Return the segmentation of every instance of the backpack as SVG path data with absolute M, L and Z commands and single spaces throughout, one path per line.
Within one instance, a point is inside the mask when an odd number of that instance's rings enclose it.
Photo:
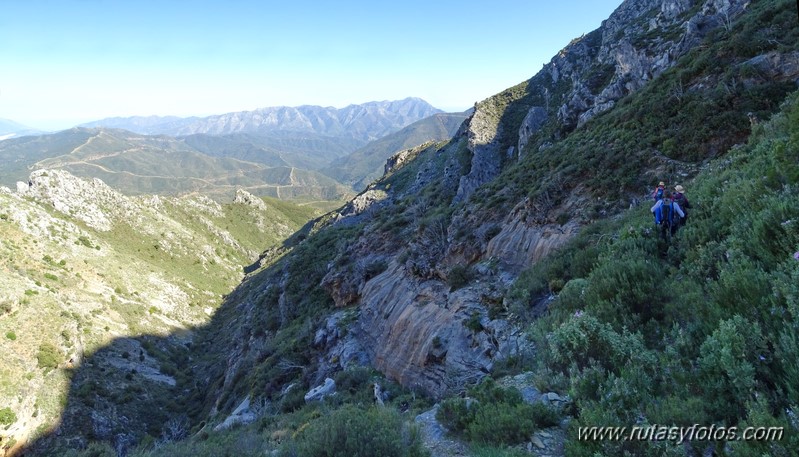
M 655 200 L 661 200 L 663 197 L 664 192 L 664 188 L 662 187 L 658 187 L 655 191 L 654 196 Z
M 677 227 L 676 227 L 679 222 L 679 216 L 673 206 L 673 202 L 668 199 L 664 199 L 661 208 L 661 218 L 662 230 L 664 231 L 664 235 L 673 235 Z

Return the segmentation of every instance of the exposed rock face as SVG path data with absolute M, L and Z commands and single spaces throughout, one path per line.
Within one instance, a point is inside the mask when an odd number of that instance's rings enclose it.
M 481 185 L 489 181 L 498 175 L 501 169 L 502 161 L 500 154 L 499 138 L 502 132 L 502 125 L 499 121 L 502 114 L 500 108 L 490 99 L 476 106 L 474 115 L 469 123 L 468 132 L 468 149 L 472 152 L 471 169 L 467 175 L 461 177 L 454 202 L 464 201 Z
M 564 131 L 578 128 L 599 114 L 611 109 L 619 99 L 642 88 L 653 78 L 672 66 L 682 56 L 695 46 L 714 28 L 728 26 L 732 20 L 743 12 L 748 2 L 744 0 L 707 0 L 696 14 L 686 19 L 685 15 L 695 3 L 690 0 L 627 0 L 594 32 L 574 40 L 547 64 L 542 71 L 549 76 L 554 84 L 566 79 L 572 86 L 558 101 L 557 117 Z M 504 151 L 499 144 L 505 127 L 501 121 L 503 114 L 495 99 L 488 99 L 476 105 L 474 114 L 468 125 L 468 149 L 472 153 L 471 168 L 468 174 L 460 178 L 455 202 L 465 201 L 480 186 L 497 176 L 506 162 L 505 155 L 515 151 Z M 531 107 L 519 131 L 518 149 L 520 156 L 530 139 L 547 120 L 547 108 Z M 677 34 L 666 34 L 671 30 L 678 30 Z M 791 64 L 781 66 L 790 68 Z
M 253 195 L 245 190 L 241 189 L 237 189 L 236 194 L 234 199 L 234 203 L 243 204 L 253 206 L 259 209 L 266 210 L 266 205 L 262 199 Z
M 225 420 L 213 429 L 215 431 L 219 431 L 228 429 L 236 425 L 252 423 L 257 417 L 254 411 L 251 410 L 250 399 L 248 396 Z
M 459 389 L 465 382 L 477 380 L 491 371 L 495 357 L 510 352 L 509 338 L 511 333 L 510 326 L 503 320 L 489 321 L 480 302 L 481 289 L 470 287 L 451 292 L 448 286 L 438 280 L 419 280 L 407 275 L 403 266 L 392 263 L 388 270 L 366 283 L 362 294 L 360 318 L 354 331 L 368 353 L 374 366 L 388 376 L 409 387 L 420 388 L 439 396 L 452 389 Z
M 357 216 L 369 211 L 373 211 L 382 204 L 386 203 L 387 196 L 387 192 L 377 189 L 368 189 L 360 194 L 350 201 L 340 213 L 340 218 L 345 218 Z
M 576 225 L 561 226 L 553 224 L 549 224 L 542 226 L 534 226 L 527 224 L 521 216 L 517 216 L 508 223 L 504 224 L 500 232 L 489 241 L 486 252 L 486 257 L 499 259 L 508 269 L 522 269 L 530 266 L 564 244 L 568 240 L 577 233 L 580 228 Z
M 387 174 L 400 168 L 410 161 L 421 151 L 427 148 L 432 142 L 428 142 L 418 146 L 400 151 L 392 155 L 386 162 L 384 169 L 384 174 Z
M 477 104 L 473 115 L 448 147 L 401 151 L 389 159 L 384 170 L 390 175 L 413 161 L 414 176 L 405 176 L 401 186 L 381 187 L 379 182 L 358 196 L 334 218 L 335 223 L 363 223 L 364 230 L 356 242 L 346 244 L 346 254 L 328 263 L 321 285 L 337 305 L 331 317 L 310 332 L 317 362 L 309 378 L 311 387 L 349 363 L 370 364 L 407 387 L 419 388 L 439 397 L 491 372 L 494 362 L 513 353 L 515 330 L 506 320 L 488 318 L 488 306 L 506 306 L 501 289 L 513 281 L 519 271 L 551 253 L 577 233 L 580 223 L 588 220 L 579 182 L 561 186 L 553 179 L 551 187 L 568 189 L 549 202 L 519 202 L 508 215 L 506 208 L 512 203 L 503 202 L 497 210 L 468 201 L 478 187 L 498 176 L 515 147 L 521 155 L 535 141 L 541 141 L 539 151 L 545 151 L 545 145 L 612 108 L 619 99 L 644 87 L 651 79 L 666 70 L 714 27 L 721 27 L 744 8 L 745 2 L 708 0 L 700 6 L 693 0 L 626 0 L 598 31 L 574 40 L 546 65 L 540 76 L 557 95 L 543 94 L 543 102 L 527 91 L 530 87 L 501 94 L 513 98 L 515 122 L 524 114 L 522 125 L 508 123 L 507 101 L 498 96 Z M 242 331 L 240 341 L 250 340 L 246 350 L 237 345 L 231 351 L 222 391 L 232 389 L 237 376 L 258 360 L 261 349 Z M 763 55 L 747 63 L 769 74 L 796 75 L 797 55 Z M 374 216 L 382 209 L 397 211 L 387 218 L 402 217 L 401 239 L 391 235 Z M 444 281 L 457 266 L 477 276 L 478 280 L 464 280 L 469 285 L 454 291 Z M 388 267 L 372 278 L 362 273 L 371 256 L 382 256 Z M 356 309 L 358 314 L 346 335 L 340 330 L 341 314 Z M 447 192 L 434 198 L 418 192 L 434 181 Z M 549 138 L 536 137 L 544 126 L 560 129 Z M 441 213 L 447 203 L 459 204 L 447 215 L 429 214 L 431 208 Z M 276 303 L 281 310 L 292 306 L 282 293 Z M 270 285 L 286 291 L 286 276 Z M 563 403 L 553 394 L 545 397 L 553 403 Z M 253 302 L 242 301 L 242 309 L 252 309 Z M 453 202 L 446 200 L 456 188 Z
M 627 0 L 605 21 L 599 31 L 602 36 L 598 47 L 586 42 L 590 35 L 574 41 L 557 55 L 545 68 L 555 82 L 563 78 L 572 79 L 573 87 L 558 111 L 559 120 L 567 127 L 578 127 L 597 115 L 613 107 L 620 98 L 641 88 L 650 80 L 672 66 L 682 56 L 695 46 L 714 28 L 727 26 L 745 10 L 748 0 L 707 0 L 696 14 L 686 20 L 684 15 L 695 3 L 690 0 Z M 591 63 L 613 68 L 609 83 L 594 90 L 588 87 L 583 72 Z M 682 30 L 676 39 L 666 39 L 666 32 L 673 29 Z M 658 8 L 658 13 L 648 20 L 644 20 L 646 13 Z M 658 38 L 640 39 L 646 33 Z
M 784 54 L 774 52 L 757 56 L 744 63 L 743 65 L 749 65 L 755 68 L 771 79 L 795 79 L 799 85 L 799 56 L 799 52 L 795 52 Z
M 519 137 L 518 148 L 520 159 L 530 138 L 541 129 L 548 117 L 546 108 L 535 106 L 530 109 L 525 117 L 519 130 Z

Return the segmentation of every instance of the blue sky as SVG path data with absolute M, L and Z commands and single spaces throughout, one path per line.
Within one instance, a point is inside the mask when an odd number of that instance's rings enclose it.
M 0 117 L 42 129 L 61 129 L 104 117 L 142 115 L 200 116 L 282 105 L 293 106 L 306 104 L 341 107 L 352 104 L 417 96 L 446 111 L 458 111 L 531 77 L 572 39 L 599 27 L 622 0 L 591 0 L 377 1 L 345 0 L 325 2 L 303 0 L 273 1 L 220 0 L 216 1 L 0 0 Z

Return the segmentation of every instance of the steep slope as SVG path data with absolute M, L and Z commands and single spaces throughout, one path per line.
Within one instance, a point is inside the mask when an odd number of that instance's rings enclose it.
M 412 148 L 429 141 L 435 142 L 445 140 L 454 136 L 463 121 L 467 118 L 467 114 L 453 113 L 445 113 L 432 116 L 416 122 L 395 133 L 390 134 L 380 139 L 376 140 L 344 157 L 338 158 L 323 172 L 340 182 L 352 185 L 355 190 L 361 191 L 370 183 L 383 174 L 386 160 L 400 150 Z
M 269 133 L 281 131 L 310 133 L 324 136 L 348 138 L 366 142 L 382 137 L 414 122 L 440 112 L 423 100 L 416 98 L 407 98 L 402 100 L 374 102 L 350 105 L 341 109 L 308 105 L 297 107 L 267 107 L 256 110 L 230 113 L 202 118 L 162 118 L 152 117 L 116 118 L 83 124 L 82 127 L 99 127 L 103 126 L 121 128 L 145 134 L 165 134 L 175 136 L 190 135 L 200 133 L 218 135 L 237 133 Z
M 98 180 L 83 181 L 63 171 L 45 170 L 34 172 L 18 194 L 0 187 L 0 304 L 0 404 L 11 409 L 16 420 L 4 427 L 0 441 L 4 450 L 12 439 L 21 443 L 54 425 L 68 402 L 66 390 L 75 373 L 71 370 L 88 358 L 99 372 L 77 374 L 89 383 L 70 414 L 103 404 L 125 416 L 127 409 L 165 417 L 164 405 L 148 403 L 149 395 L 168 395 L 176 381 L 162 350 L 166 347 L 178 347 L 192 340 L 192 327 L 207 321 L 227 291 L 241 280 L 243 268 L 257 260 L 259 250 L 282 240 L 315 214 L 311 210 L 276 201 L 266 202 L 240 191 L 235 202 L 221 205 L 207 198 L 125 197 Z M 139 335 L 173 335 L 172 339 L 156 343 L 129 339 Z

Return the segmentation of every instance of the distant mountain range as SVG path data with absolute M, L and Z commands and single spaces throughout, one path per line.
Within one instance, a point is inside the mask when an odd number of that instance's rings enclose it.
M 398 101 L 371 102 L 339 109 L 314 106 L 264 108 L 256 111 L 232 113 L 204 118 L 187 118 L 154 116 L 104 119 L 58 133 L 0 140 L 0 184 L 13 187 L 16 182 L 26 180 L 31 170 L 38 168 L 64 169 L 78 176 L 99 178 L 128 195 L 151 193 L 172 195 L 199 192 L 209 194 L 230 193 L 236 187 L 242 187 L 257 195 L 287 198 L 338 199 L 354 190 L 359 190 L 381 175 L 386 159 L 396 152 L 430 141 L 450 139 L 467 114 L 445 114 L 417 97 Z
M 87 128 L 100 127 L 120 128 L 147 135 L 160 134 L 179 136 L 198 134 L 220 135 L 238 133 L 250 133 L 269 134 L 277 132 L 292 132 L 353 139 L 366 143 L 394 132 L 412 123 L 443 111 L 418 98 L 407 98 L 395 101 L 378 101 L 350 105 L 342 109 L 308 105 L 296 107 L 268 107 L 250 111 L 235 112 L 205 117 L 190 117 L 186 118 L 150 116 L 144 117 L 109 118 L 79 125 Z
M 7 119 L 0 118 L 0 140 L 16 137 L 27 135 L 34 135 L 42 133 L 42 132 L 38 130 Z

